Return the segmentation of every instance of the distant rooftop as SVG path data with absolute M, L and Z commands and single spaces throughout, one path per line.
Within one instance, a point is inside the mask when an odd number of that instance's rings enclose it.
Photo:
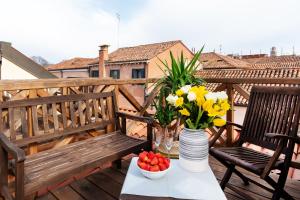
M 183 44 L 180 40 L 173 40 L 175 41 L 171 41 L 156 43 L 141 45 L 130 47 L 126 47 L 120 48 L 113 52 L 108 55 L 108 60 L 105 62 L 107 63 L 132 62 L 145 62 L 151 59 L 170 48 L 176 44 L 178 43 L 182 43 Z M 60 62 L 60 63 L 48 66 L 47 68 L 48 70 L 69 69 L 75 69 L 84 68 L 90 65 L 98 64 L 98 58 L 83 58 L 77 57 L 72 59 Z
M 203 53 L 200 58 L 200 60 L 203 65 L 203 69 L 245 69 L 250 68 L 250 66 L 248 62 L 245 62 L 241 60 L 232 58 L 232 57 L 220 54 L 213 52 L 209 52 L 207 53 Z

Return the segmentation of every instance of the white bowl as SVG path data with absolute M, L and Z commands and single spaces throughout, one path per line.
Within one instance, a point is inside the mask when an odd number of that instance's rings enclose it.
M 163 177 L 167 174 L 171 166 L 171 162 L 169 167 L 169 168 L 168 168 L 165 170 L 164 171 L 160 171 L 154 172 L 141 169 L 137 164 L 137 166 L 142 174 L 147 178 L 152 179 L 159 179 Z

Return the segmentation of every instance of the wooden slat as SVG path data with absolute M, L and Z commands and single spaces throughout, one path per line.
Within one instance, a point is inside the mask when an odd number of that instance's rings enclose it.
M 9 115 L 9 120 L 10 136 L 11 140 L 16 140 L 16 136 L 15 125 L 14 119 L 15 121 L 14 114 L 14 110 L 11 108 L 8 109 Z
M 100 104 L 102 119 L 104 120 L 108 119 L 106 112 L 106 107 L 104 103 L 104 99 L 102 98 L 100 98 Z
M 66 105 L 65 104 L 67 103 L 63 102 L 61 104 L 61 112 L 63 124 L 63 128 L 66 128 L 67 126 L 67 118 Z
M 103 121 L 96 123 L 91 124 L 76 128 L 77 129 L 71 128 L 66 129 L 62 132 L 60 131 L 48 134 L 41 135 L 35 136 L 29 137 L 31 138 L 26 138 L 22 140 L 19 140 L 15 141 L 15 144 L 20 147 L 24 147 L 29 144 L 34 143 L 40 143 L 51 140 L 66 136 L 74 134 L 79 134 L 84 131 L 95 129 L 101 129 L 105 127 L 109 124 L 113 122 L 108 120 L 107 121 Z
M 92 119 L 91 121 L 92 114 L 90 104 L 90 100 L 86 100 L 85 104 L 86 106 L 86 110 L 85 108 L 86 112 L 86 119 L 88 120 L 85 120 L 89 123 L 91 123 Z
M 44 128 L 44 132 L 47 133 L 49 132 L 49 125 L 48 121 L 49 123 L 48 114 L 47 104 L 43 104 L 42 107 L 43 122 Z
M 36 106 L 31 106 L 32 112 L 32 118 L 33 124 L 32 122 L 33 128 L 33 134 L 35 135 L 39 135 L 38 121 L 37 108 Z
M 29 136 L 28 131 L 28 122 L 26 118 L 27 115 L 25 114 L 27 114 L 26 109 L 25 107 L 21 107 L 20 110 L 21 125 L 21 129 L 23 136 L 24 138 L 25 136 L 25 138 Z
M 85 125 L 85 116 L 83 112 L 83 105 L 82 101 L 79 101 L 78 104 L 78 108 L 80 123 L 80 125 L 83 126 Z
M 77 119 L 76 115 L 75 117 L 75 111 L 74 104 L 71 100 L 69 107 L 70 105 L 70 109 L 71 121 L 72 124 L 71 124 L 73 128 L 76 127 Z
M 3 112 L 2 113 L 2 108 L 0 108 L 0 132 L 4 131 L 3 130 L 4 125 L 2 124 L 4 123 L 2 114 Z
M 98 100 L 93 99 L 92 101 L 93 103 L 93 108 L 95 120 L 97 122 L 99 119 L 99 107 Z
M 57 111 L 57 107 L 56 103 L 52 103 L 52 113 L 53 119 L 54 129 L 56 132 L 59 128 L 59 125 Z

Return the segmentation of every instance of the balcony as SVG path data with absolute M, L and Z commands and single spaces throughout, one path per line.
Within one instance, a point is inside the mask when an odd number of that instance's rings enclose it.
M 128 111 L 137 115 L 147 116 L 151 116 L 150 104 L 155 95 L 155 91 L 150 93 L 143 103 L 134 96 L 128 88 L 129 85 L 139 85 L 144 84 L 148 86 L 156 81 L 156 79 L 121 80 L 88 78 L 89 79 L 42 79 L 36 80 L 0 81 L 0 102 L 15 100 L 72 94 L 98 93 L 105 91 L 115 91 L 117 101 L 118 109 L 122 111 L 123 102 L 127 102 L 131 107 Z M 75 174 L 73 178 L 65 180 L 42 191 L 39 191 L 37 199 L 99 199 L 100 195 L 104 199 L 118 199 L 126 174 L 130 160 L 133 155 L 123 157 L 121 169 L 117 169 L 108 163 L 99 166 L 90 171 L 85 171 L 85 173 Z M 249 92 L 242 87 L 241 84 L 248 84 L 255 85 L 272 84 L 291 85 L 299 87 L 300 83 L 300 79 L 296 78 L 273 78 L 268 80 L 261 78 L 206 78 L 207 86 L 218 86 L 216 87 L 210 87 L 214 90 L 226 90 L 233 109 L 227 112 L 227 121 L 234 121 L 235 117 L 234 106 L 234 99 L 237 94 L 246 99 L 249 99 Z M 270 199 L 272 194 L 253 184 L 245 187 L 237 176 L 233 176 L 225 190 L 225 194 L 228 199 L 244 199 L 245 196 L 250 196 L 254 199 Z M 231 126 L 227 130 L 211 128 L 208 132 L 212 136 L 222 130 L 223 133 L 221 139 L 217 141 L 217 145 L 222 146 L 232 146 L 235 142 L 238 134 Z M 63 146 L 77 139 L 75 135 L 69 135 L 56 143 L 52 143 L 47 146 L 36 144 L 29 146 L 28 153 L 33 153 L 58 146 Z M 288 179 L 285 189 L 296 199 L 300 199 L 299 189 L 300 185 L 299 181 Z M 210 159 L 210 165 L 217 179 L 220 181 L 225 171 L 225 167 L 212 157 Z M 248 175 L 254 180 L 258 181 L 265 186 L 265 184 L 257 177 L 248 173 L 244 169 L 240 171 Z M 10 113 L 2 113 L 2 117 L 4 121 L 11 120 L 5 116 Z M 37 116 L 44 117 L 43 113 L 37 112 Z M 106 127 L 104 132 L 113 127 Z M 297 157 L 300 152 L 295 151 Z M 29 122 L 33 119 L 26 118 Z M 10 135 L 8 130 L 5 134 Z M 277 176 L 274 171 L 273 176 Z

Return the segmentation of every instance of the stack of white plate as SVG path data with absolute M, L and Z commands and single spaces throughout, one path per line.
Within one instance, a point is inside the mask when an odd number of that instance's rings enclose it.
M 208 163 L 208 140 L 207 136 L 204 131 L 205 130 L 198 130 L 186 129 L 185 127 L 179 137 L 179 162 L 182 167 L 187 170 L 195 172 L 199 172 L 204 170 L 207 169 Z

